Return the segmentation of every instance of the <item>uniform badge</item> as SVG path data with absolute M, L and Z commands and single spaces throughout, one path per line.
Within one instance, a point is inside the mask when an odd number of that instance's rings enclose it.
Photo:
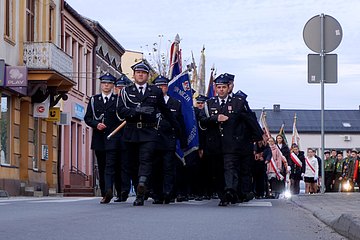
M 103 97 L 99 96 L 98 100 L 102 100 L 102 98 Z
M 232 106 L 230 104 L 228 107 L 228 111 L 231 112 L 232 110 Z
M 111 97 L 111 99 L 113 102 L 115 98 L 113 97 Z
M 216 114 L 219 112 L 216 110 L 213 112 Z

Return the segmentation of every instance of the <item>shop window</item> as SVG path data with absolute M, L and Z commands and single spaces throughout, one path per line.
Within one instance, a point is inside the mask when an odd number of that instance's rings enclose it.
M 0 121 L 0 163 L 3 165 L 10 165 L 10 153 L 9 149 L 10 131 L 10 97 L 0 93 L 1 99 L 0 106 L 1 104 Z

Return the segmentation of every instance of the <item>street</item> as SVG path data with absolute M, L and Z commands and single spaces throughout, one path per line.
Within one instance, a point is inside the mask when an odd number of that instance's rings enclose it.
M 34 239 L 129 239 L 135 240 L 146 239 L 166 240 L 173 239 L 290 239 L 346 239 L 338 234 L 314 217 L 307 211 L 297 206 L 289 200 L 254 200 L 248 203 L 238 204 L 225 207 L 217 206 L 218 200 L 184 202 L 167 205 L 153 205 L 151 200 L 145 201 L 145 206 L 135 208 L 132 204 L 134 198 L 129 198 L 126 203 L 111 203 L 107 205 L 99 205 L 99 198 L 75 198 L 46 197 L 42 198 L 20 198 L 0 199 L 0 238 L 9 240 Z

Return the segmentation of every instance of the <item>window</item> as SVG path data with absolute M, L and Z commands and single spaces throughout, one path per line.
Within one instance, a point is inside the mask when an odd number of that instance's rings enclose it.
M 33 138 L 33 150 L 34 148 L 33 157 L 33 169 L 37 171 L 38 169 L 39 171 L 39 153 L 40 135 L 40 126 L 41 120 L 40 122 L 39 118 L 35 117 L 34 120 Z
M 0 163 L 4 165 L 10 165 L 9 147 L 10 133 L 10 124 L 9 126 L 10 120 L 10 97 L 0 93 L 1 99 L 0 106 L 1 104 L 0 121 Z
M 5 19 L 4 24 L 5 22 L 4 29 L 5 27 L 4 32 L 6 39 L 13 40 L 14 36 L 13 37 L 14 28 L 13 30 L 14 24 L 14 17 L 13 10 L 14 8 L 13 3 L 14 5 L 13 0 L 5 0 Z
M 51 43 L 54 39 L 55 25 L 54 17 L 55 15 L 55 9 L 53 5 L 50 5 L 49 10 L 49 40 Z
M 35 23 L 35 0 L 26 0 L 26 40 L 30 42 L 32 42 L 34 41 Z
M 82 78 L 83 70 L 83 62 L 84 54 L 83 56 L 84 49 L 82 45 L 80 44 L 78 44 L 78 69 L 77 76 L 78 80 L 77 89 L 82 92 L 83 92 L 82 85 L 82 81 L 84 81 L 83 76 Z

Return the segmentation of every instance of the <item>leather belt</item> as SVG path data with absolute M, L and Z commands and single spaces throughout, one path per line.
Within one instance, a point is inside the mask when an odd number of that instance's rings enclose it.
M 135 127 L 139 129 L 142 128 L 151 128 L 156 127 L 157 124 L 155 123 L 149 123 L 138 122 L 134 123 L 127 123 L 126 125 L 130 127 Z

